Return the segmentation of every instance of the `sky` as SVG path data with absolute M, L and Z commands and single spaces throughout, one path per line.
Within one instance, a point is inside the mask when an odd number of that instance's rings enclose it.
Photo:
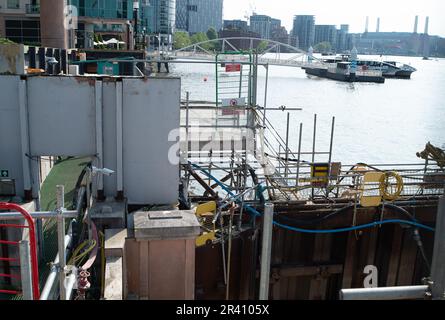
M 423 34 L 425 23 L 425 17 L 429 15 L 429 34 L 445 37 L 445 0 L 373 0 L 369 1 L 355 0 L 224 0 L 224 19 L 239 19 L 246 20 L 245 16 L 250 14 L 254 11 L 258 14 L 263 14 L 280 19 L 289 32 L 292 28 L 293 15 L 305 14 L 315 15 L 316 24 L 331 24 L 336 25 L 349 24 L 351 33 L 364 32 L 365 28 L 366 16 L 369 16 L 369 32 L 375 32 L 377 18 L 380 17 L 380 32 L 413 32 L 415 16 L 419 16 L 418 32 Z

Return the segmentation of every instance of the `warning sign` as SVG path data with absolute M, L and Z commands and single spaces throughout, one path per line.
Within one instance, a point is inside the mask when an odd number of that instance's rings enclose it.
M 239 64 L 226 64 L 225 67 L 225 71 L 228 72 L 240 72 L 241 70 L 241 65 Z

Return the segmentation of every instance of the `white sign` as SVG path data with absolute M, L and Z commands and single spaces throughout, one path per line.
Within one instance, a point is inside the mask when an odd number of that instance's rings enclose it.
M 234 107 L 245 106 L 246 103 L 246 99 L 244 98 L 234 98 L 230 99 L 222 99 L 222 107 Z

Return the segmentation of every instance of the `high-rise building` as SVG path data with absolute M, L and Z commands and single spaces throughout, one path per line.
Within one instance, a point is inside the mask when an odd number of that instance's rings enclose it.
M 147 21 L 148 33 L 153 34 L 171 35 L 175 32 L 176 10 L 176 0 L 149 0 L 149 6 L 145 8 L 148 12 L 147 16 Z
M 131 28 L 131 22 L 133 19 L 133 0 L 60 0 L 76 8 L 78 19 L 77 29 L 74 30 L 72 39 L 69 40 L 70 47 L 88 48 L 93 47 L 94 37 L 100 35 L 105 39 L 113 37 L 118 38 L 127 43 L 129 43 L 128 35 Z M 46 0 L 0 0 L 0 37 L 6 37 L 13 41 L 21 43 L 40 44 L 41 42 L 40 3 Z M 46 15 L 42 18 L 47 19 Z
M 314 44 L 317 44 L 323 42 L 328 42 L 330 43 L 332 48 L 336 48 L 337 37 L 337 33 L 336 26 L 334 25 L 315 25 L 315 29 Z
M 256 33 L 260 34 L 261 38 L 266 39 L 270 39 L 271 37 L 272 25 L 272 19 L 270 16 L 264 15 L 257 15 L 255 14 L 250 17 L 250 30 Z
M 315 30 L 315 19 L 313 15 L 298 15 L 294 17 L 293 28 L 291 36 L 293 40 L 291 44 L 298 47 L 303 50 L 307 50 L 314 44 Z
M 211 28 L 215 29 L 217 32 L 223 28 L 223 0 L 176 0 L 176 28 L 193 34 L 201 32 L 206 32 Z
M 247 21 L 241 20 L 224 20 L 223 27 L 224 29 L 229 30 L 237 30 L 248 31 L 248 25 Z

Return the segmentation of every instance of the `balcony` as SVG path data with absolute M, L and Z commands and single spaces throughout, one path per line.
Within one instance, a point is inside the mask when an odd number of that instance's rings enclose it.
M 38 5 L 26 4 L 26 14 L 33 14 L 37 15 L 40 14 L 40 5 Z

